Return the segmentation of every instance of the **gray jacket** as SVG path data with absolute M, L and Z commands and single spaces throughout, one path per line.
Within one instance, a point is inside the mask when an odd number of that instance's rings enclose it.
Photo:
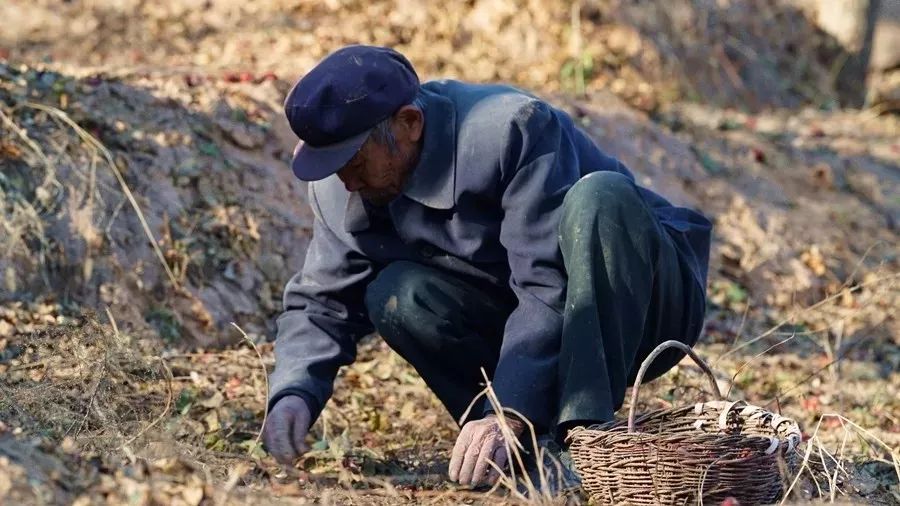
M 310 184 L 309 199 L 315 215 L 313 235 L 302 271 L 289 280 L 284 295 L 284 313 L 278 318 L 275 370 L 271 377 L 270 406 L 286 394 L 300 395 L 307 401 L 315 419 L 332 393 L 338 368 L 354 361 L 357 341 L 374 330 L 363 305 L 367 285 L 385 265 L 398 260 L 412 260 L 509 288 L 519 302 L 507 321 L 493 386 L 502 404 L 524 414 L 537 425 L 546 427 L 554 411 L 558 355 L 567 278 L 559 251 L 557 230 L 562 201 L 568 189 L 583 175 L 596 171 L 615 171 L 634 178 L 622 163 L 602 152 L 565 113 L 515 88 L 497 85 L 476 85 L 453 81 L 437 81 L 423 84 L 419 97 L 424 105 L 425 129 L 421 158 L 401 196 L 388 205 L 389 220 L 379 220 L 356 193 L 348 193 L 336 175 Z M 696 282 L 705 287 L 712 224 L 698 212 L 672 205 L 659 195 L 642 188 L 642 194 L 691 266 Z

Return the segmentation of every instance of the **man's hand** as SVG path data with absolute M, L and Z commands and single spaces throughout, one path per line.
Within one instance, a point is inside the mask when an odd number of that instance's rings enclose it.
M 483 419 L 469 422 L 464 425 L 455 444 L 449 466 L 449 475 L 450 479 L 464 485 L 494 484 L 499 477 L 499 473 L 488 463 L 492 461 L 502 470 L 508 461 L 508 456 L 502 432 L 496 415 L 489 415 Z M 524 430 L 526 425 L 522 421 L 506 416 L 507 424 L 517 438 Z
M 290 395 L 277 401 L 269 414 L 264 431 L 264 440 L 267 451 L 280 463 L 286 465 L 292 465 L 295 460 L 309 450 L 309 446 L 304 442 L 311 423 L 311 413 L 305 401 L 300 396 Z

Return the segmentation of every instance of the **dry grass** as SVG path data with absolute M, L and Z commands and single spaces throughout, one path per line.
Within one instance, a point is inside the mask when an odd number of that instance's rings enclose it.
M 525 466 L 526 448 L 512 434 L 488 381 L 484 393 L 499 414 L 513 467 L 503 473 L 495 488 L 485 493 L 450 487 L 444 481 L 445 459 L 405 468 L 384 449 L 409 449 L 409 429 L 383 427 L 372 432 L 366 404 L 348 402 L 346 388 L 335 395 L 339 406 L 330 404 L 315 435 L 317 447 L 297 469 L 286 475 L 259 451 L 258 440 L 266 397 L 265 376 L 259 373 L 260 365 L 271 366 L 271 346 L 253 346 L 215 352 L 180 353 L 162 352 L 153 341 L 123 334 L 112 319 L 107 326 L 91 318 L 78 318 L 39 327 L 36 332 L 16 335 L 5 343 L 6 350 L 15 350 L 14 358 L 2 360 L 0 418 L 7 424 L 0 431 L 0 453 L 4 452 L 3 434 L 21 430 L 87 457 L 92 456 L 114 470 L 120 460 L 145 476 L 129 486 L 151 486 L 161 480 L 170 484 L 170 496 L 199 493 L 224 505 L 252 498 L 276 501 L 270 494 L 307 498 L 322 495 L 337 504 L 350 499 L 368 504 L 419 503 L 443 504 L 470 499 L 491 502 L 510 501 L 523 504 L 560 504 L 581 502 L 579 494 L 550 495 L 547 481 L 553 473 L 541 472 L 536 483 L 517 471 Z M 831 502 L 869 492 L 868 500 L 878 504 L 890 482 L 873 462 L 884 461 L 897 475 L 898 449 L 845 415 L 821 414 L 813 432 L 806 439 L 802 464 L 796 475 L 789 476 L 789 501 L 817 497 Z M 373 342 L 365 346 L 356 368 L 363 374 L 401 380 L 409 371 L 408 366 L 391 358 L 390 352 Z M 655 407 L 671 387 L 682 391 L 673 398 L 674 404 L 695 401 L 701 378 L 677 373 L 650 385 L 643 408 Z M 80 465 L 46 447 L 43 451 L 80 477 L 71 487 L 85 497 L 125 485 L 117 473 L 105 485 L 94 477 L 78 475 Z M 437 426 L 448 435 L 437 447 L 438 453 L 449 451 L 454 431 L 448 420 L 437 418 Z M 384 395 L 384 388 L 403 389 L 401 382 L 394 386 L 373 384 L 371 395 Z M 384 371 L 365 369 L 368 360 L 394 365 Z M 385 412 L 393 412 L 400 400 L 383 399 Z M 724 359 L 720 371 L 740 367 L 740 363 Z M 342 375 L 342 382 L 359 380 L 352 368 Z M 418 414 L 408 421 L 411 427 L 428 423 Z M 419 385 L 416 395 L 427 404 L 430 395 Z M 530 443 L 536 447 L 536 434 L 529 428 Z M 880 473 L 874 477 L 865 474 L 870 467 Z M 407 459 L 424 458 L 414 450 Z M 370 387 L 356 386 L 368 395 Z
M 806 441 L 806 447 L 801 464 L 785 493 L 783 504 L 790 498 L 798 483 L 804 478 L 815 487 L 816 496 L 834 502 L 842 497 L 860 491 L 851 489 L 859 471 L 852 460 L 846 457 L 848 438 L 855 437 L 865 444 L 876 444 L 889 460 L 885 462 L 892 468 L 900 484 L 900 451 L 890 446 L 867 430 L 841 415 L 829 413 L 823 415 L 818 421 L 813 432 Z M 843 433 L 838 451 L 831 450 L 818 438 L 823 421 L 829 419 L 838 420 Z M 900 499 L 895 491 L 893 500 Z M 884 500 L 891 501 L 889 492 Z M 873 462 L 884 462 L 883 457 Z
M 265 376 L 259 374 L 259 365 L 271 365 L 271 346 L 230 350 L 182 354 L 164 353 L 150 341 L 121 333 L 114 319 L 104 325 L 92 317 L 65 319 L 61 324 L 40 327 L 36 332 L 14 335 L 5 348 L 15 352 L 14 358 L 3 362 L 0 404 L 0 418 L 6 422 L 1 431 L 39 436 L 87 457 L 93 456 L 113 470 L 122 464 L 147 472 L 148 485 L 159 479 L 179 478 L 173 491 L 199 486 L 220 503 L 271 487 L 303 498 L 327 492 L 338 502 L 351 496 L 367 501 L 427 501 L 433 504 L 451 503 L 468 497 L 491 501 L 537 504 L 558 504 L 573 500 L 571 495 L 555 497 L 546 492 L 549 475 L 542 472 L 536 484 L 526 475 L 504 474 L 496 488 L 486 493 L 438 485 L 445 481 L 445 469 L 400 471 L 394 464 L 370 476 L 364 469 L 385 456 L 357 446 L 345 429 L 333 436 L 328 426 L 322 427 L 320 450 L 307 456 L 307 463 L 287 475 L 261 452 L 258 443 L 266 396 Z M 111 485 L 97 482 L 96 476 L 66 485 L 86 496 L 106 492 Z M 510 445 L 510 456 L 523 470 L 526 457 L 523 445 Z M 78 466 L 45 449 L 50 458 L 59 458 L 62 466 Z M 489 384 L 484 394 L 496 405 L 497 400 Z M 507 441 L 515 441 L 504 422 Z M 50 482 L 44 484 L 50 490 L 63 484 Z M 310 469 L 326 470 L 319 478 Z M 401 435 L 384 433 L 388 441 Z M 532 445 L 536 446 L 536 436 L 531 428 Z M 349 424 L 360 414 L 350 413 Z M 118 474 L 110 478 L 122 485 Z
M 114 175 L 122 190 L 138 217 L 144 232 L 174 288 L 181 289 L 180 285 L 173 273 L 140 207 L 108 149 L 97 139 L 86 131 L 74 121 L 63 111 L 55 107 L 32 102 L 25 102 L 22 106 L 31 108 L 45 112 L 69 127 L 76 133 L 78 137 L 91 151 L 90 155 L 93 159 L 98 153 L 102 156 L 108 167 Z M 92 237 L 86 237 L 90 243 L 96 241 L 91 241 Z M 88 212 L 92 212 L 92 208 L 89 204 Z M 92 191 L 88 196 L 93 199 Z
M 6 157 L 14 154 L 31 153 L 26 159 L 35 161 L 28 163 L 40 176 L 34 178 L 41 181 L 34 188 L 35 202 L 17 192 L 4 190 L 4 185 L 0 185 L 0 199 L 4 204 L 0 209 L 0 226 L 3 230 L 5 238 L 1 258 L 9 258 L 21 252 L 30 249 L 25 245 L 30 242 L 37 244 L 36 253 L 38 258 L 44 258 L 48 248 L 46 240 L 45 223 L 41 216 L 46 213 L 53 212 L 58 204 L 56 198 L 61 192 L 62 186 L 56 178 L 54 164 L 43 150 L 10 116 L 5 108 L 0 108 L 0 118 L 5 128 L 14 133 L 20 144 L 4 144 L 2 156 Z M 17 289 L 15 272 L 10 265 L 4 274 L 4 285 L 11 293 Z M 13 174 L 4 172 L 0 176 L 4 181 Z
M 37 239 L 43 245 L 39 252 L 40 257 L 46 252 L 44 225 L 46 221 L 44 216 L 57 210 L 56 205 L 64 195 L 64 188 L 57 178 L 57 168 L 70 146 L 47 143 L 56 151 L 50 156 L 28 135 L 27 130 L 18 123 L 16 119 L 22 111 L 30 109 L 43 112 L 53 121 L 72 130 L 75 134 L 82 156 L 91 161 L 86 175 L 80 174 L 88 180 L 83 195 L 69 194 L 68 210 L 72 214 L 73 225 L 89 248 L 98 248 L 102 242 L 99 231 L 94 223 L 94 217 L 100 210 L 95 208 L 95 201 L 103 199 L 97 190 L 96 163 L 99 157 L 115 177 L 123 193 L 134 210 L 155 253 L 174 288 L 181 289 L 140 207 L 108 148 L 73 120 L 66 112 L 56 107 L 34 102 L 25 101 L 8 108 L 0 106 L 0 119 L 36 157 L 36 162 L 25 159 L 27 165 L 34 173 L 27 175 L 30 179 L 41 182 L 33 189 L 34 199 L 30 201 L 26 192 L 21 191 L 8 195 L 0 187 L 0 197 L 12 203 L 11 209 L 5 209 L 6 215 L 0 221 L 9 236 L 4 257 L 10 257 L 15 252 L 29 251 L 28 243 Z M 89 271 L 92 260 L 89 252 L 84 264 Z M 66 165 L 80 171 L 80 164 L 69 161 Z M 20 149 L 11 144 L 6 144 L 7 149 Z M 8 286 L 9 291 L 16 292 L 16 286 Z
M 491 461 L 491 467 L 498 473 L 499 478 L 489 493 L 501 488 L 506 490 L 511 498 L 526 504 L 545 505 L 564 504 L 573 498 L 573 494 L 562 487 L 562 465 L 554 455 L 550 455 L 539 443 L 535 429 L 528 419 L 516 410 L 502 406 L 493 388 L 492 383 L 486 372 L 481 369 L 486 386 L 472 401 L 460 418 L 459 423 L 467 419 L 470 411 L 482 397 L 486 397 L 492 409 L 496 414 L 503 438 L 509 465 L 503 470 Z M 531 445 L 526 447 L 510 426 L 507 418 L 511 415 L 525 422 L 527 430 L 524 440 Z M 537 463 L 537 483 L 525 470 L 529 458 Z M 559 477 L 560 482 L 552 483 L 553 476 Z
M 139 350 L 136 342 L 121 334 L 110 331 L 91 318 L 72 326 L 66 325 L 48 327 L 36 332 L 12 348 L 19 357 L 4 367 L 2 417 L 9 424 L 16 421 L 35 428 L 35 432 L 58 441 L 68 438 L 78 441 L 81 448 L 88 453 L 117 454 L 121 449 L 133 463 L 134 455 L 130 445 L 165 415 L 171 403 L 171 395 L 167 394 L 168 375 L 163 361 L 146 350 Z

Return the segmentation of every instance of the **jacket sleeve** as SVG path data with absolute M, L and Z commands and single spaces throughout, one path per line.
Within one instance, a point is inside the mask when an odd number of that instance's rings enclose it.
M 353 362 L 356 356 L 356 346 L 359 339 L 373 331 L 372 325 L 366 315 L 364 304 L 365 288 L 374 275 L 370 261 L 348 247 L 326 224 L 314 193 L 314 185 L 309 185 L 310 200 L 314 215 L 313 234 L 302 271 L 291 278 L 286 286 L 283 299 L 284 310 L 277 320 L 277 336 L 275 346 L 275 368 L 270 377 L 269 409 L 285 395 L 299 395 L 307 401 L 314 422 L 333 393 L 333 384 L 339 368 Z
M 577 150 L 556 115 L 543 102 L 533 101 L 520 108 L 513 120 L 506 141 L 508 148 L 501 163 L 501 175 L 506 185 L 501 199 L 504 216 L 501 225 L 500 240 L 507 251 L 511 273 L 510 284 L 518 300 L 518 306 L 508 317 L 493 385 L 502 406 L 514 409 L 527 417 L 539 431 L 548 429 L 557 408 L 557 368 L 562 328 L 566 278 L 558 242 L 558 224 L 565 194 L 579 176 Z

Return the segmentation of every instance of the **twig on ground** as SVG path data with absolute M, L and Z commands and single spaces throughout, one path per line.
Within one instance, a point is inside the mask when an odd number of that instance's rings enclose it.
M 740 339 L 742 335 L 744 330 L 751 305 L 749 297 L 745 306 L 740 325 L 731 344 L 732 349 L 736 345 Z M 711 367 L 715 368 L 719 361 L 725 355 L 721 355 L 714 361 Z
M 162 357 L 157 357 L 166 373 L 167 383 L 167 397 L 165 407 L 161 414 L 139 432 L 127 440 L 121 447 L 125 447 L 136 440 L 143 435 L 150 429 L 155 426 L 167 416 L 170 410 L 172 401 L 173 400 L 172 375 L 171 371 L 166 362 Z
M 110 216 L 104 229 L 104 234 L 109 244 L 114 244 L 111 236 L 111 229 L 114 222 L 125 203 L 128 201 L 127 197 L 122 199 L 121 199 L 112 212 Z
M 805 469 L 809 470 L 808 464 L 813 448 L 813 440 L 817 435 L 822 423 L 822 418 L 820 418 L 812 435 L 808 441 L 806 451 L 799 467 L 790 485 L 784 494 L 780 503 L 782 506 L 787 501 L 791 493 L 803 474 L 803 470 Z M 815 483 L 818 489 L 818 482 Z M 818 494 L 821 495 L 821 489 Z
M 266 424 L 268 412 L 269 387 L 267 370 L 261 354 L 257 346 L 235 322 L 230 322 L 242 335 L 245 341 L 248 342 L 256 353 L 261 367 L 265 384 L 265 395 L 263 400 L 264 404 L 264 418 L 259 432 L 255 441 L 254 447 L 248 449 L 248 453 L 251 453 L 259 444 Z
M 849 431 L 845 431 L 837 459 L 837 466 L 830 482 L 831 490 L 831 501 L 834 502 L 837 489 L 837 478 L 840 471 L 846 472 L 844 469 L 844 461 L 843 457 L 849 435 Z
M 835 364 L 840 362 L 854 350 L 863 344 L 870 342 L 876 335 L 871 334 L 853 342 L 845 348 L 841 354 L 821 367 L 817 369 L 793 385 L 788 388 L 783 390 L 779 390 L 778 394 L 775 399 L 767 403 L 765 407 L 771 406 L 778 398 L 788 398 L 787 394 L 795 390 Z M 881 324 L 885 320 L 881 320 L 875 324 L 866 328 L 871 328 Z
M 114 332 L 114 336 L 118 342 L 120 336 L 118 327 L 116 322 L 108 306 L 104 309 L 107 315 Z
M 756 355 L 742 364 L 733 375 L 728 389 L 724 396 L 728 398 L 734 387 L 737 378 L 741 372 L 756 360 L 763 356 L 775 348 L 786 343 L 794 338 L 796 335 L 792 333 L 788 338 L 782 340 Z
M 848 435 L 851 433 L 851 429 L 864 440 L 868 439 L 877 443 L 887 452 L 899 480 L 900 478 L 900 457 L 895 450 L 882 440 L 867 430 L 842 415 L 833 413 L 827 413 L 820 416 L 812 434 L 806 441 L 807 447 L 802 461 L 790 485 L 785 492 L 780 505 L 789 500 L 791 493 L 806 469 L 816 487 L 819 498 L 824 495 L 815 472 L 809 467 L 810 457 L 814 450 L 818 453 L 829 488 L 829 495 L 833 503 L 839 489 L 837 479 L 842 470 L 846 474 L 843 455 Z M 830 454 L 821 443 L 818 437 L 823 421 L 828 418 L 837 419 L 845 432 L 838 456 L 836 457 Z M 832 474 L 825 459 L 826 455 L 834 462 L 835 468 Z
M 720 356 L 717 361 L 759 341 L 773 334 L 778 329 L 790 322 L 794 320 L 800 315 L 816 309 L 842 296 L 845 286 L 833 294 L 805 308 L 798 310 L 758 336 L 742 344 L 727 351 Z M 854 285 L 853 288 L 862 288 L 873 285 L 900 278 L 900 273 L 895 273 Z
M 103 423 L 115 431 L 118 437 L 124 439 L 124 436 L 114 423 L 110 420 L 102 410 L 94 397 L 89 407 L 89 408 L 93 408 L 95 412 Z M 137 458 L 127 442 L 119 447 L 125 454 L 133 466 L 137 461 Z
M 841 423 L 843 427 L 845 424 L 849 425 L 859 433 L 864 436 L 872 439 L 886 449 L 891 457 L 893 466 L 900 481 L 900 455 L 897 454 L 892 447 L 866 429 L 862 427 L 840 414 L 829 413 L 822 416 L 837 418 Z
M 49 158 L 37 143 L 29 137 L 26 131 L 19 126 L 0 109 L 0 117 L 6 125 L 22 139 L 42 162 L 48 170 L 53 166 Z
M 91 389 L 91 393 L 88 397 L 87 409 L 85 409 L 85 413 L 74 432 L 74 437 L 77 438 L 88 418 L 90 413 L 90 408 L 95 399 L 102 381 L 106 372 L 106 363 L 105 361 L 98 376 Z

